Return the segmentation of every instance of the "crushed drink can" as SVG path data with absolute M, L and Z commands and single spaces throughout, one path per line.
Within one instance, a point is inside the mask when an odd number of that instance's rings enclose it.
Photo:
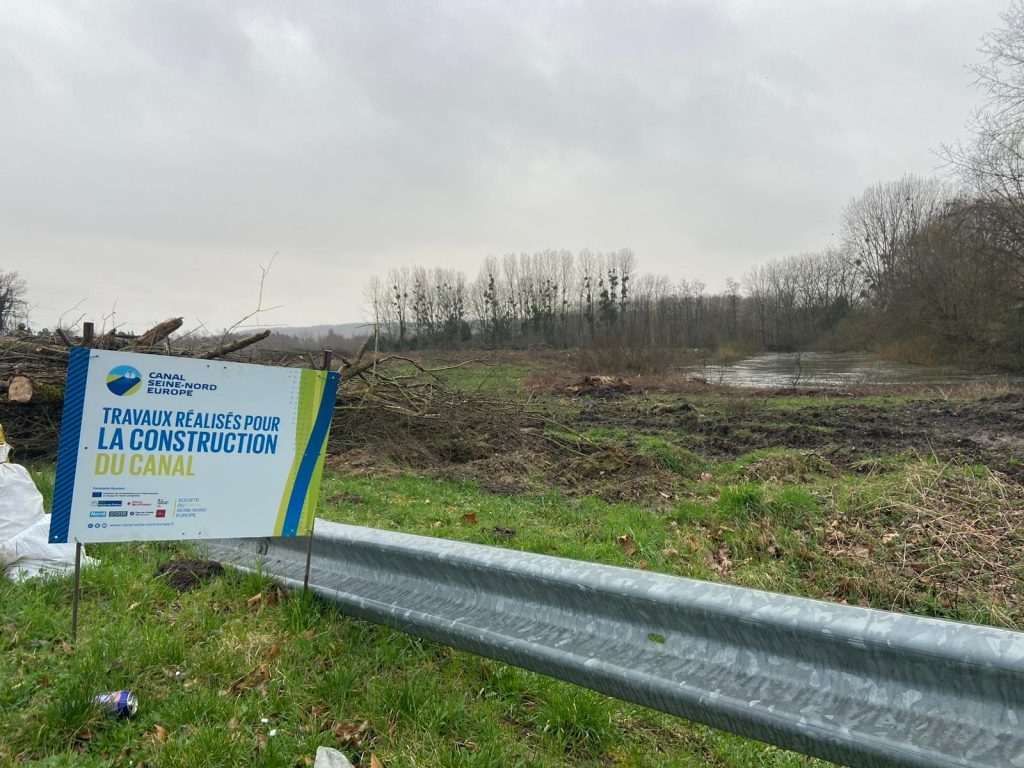
M 104 713 L 110 716 L 126 718 L 134 716 L 139 708 L 136 694 L 129 689 L 96 695 L 92 698 L 92 702 Z

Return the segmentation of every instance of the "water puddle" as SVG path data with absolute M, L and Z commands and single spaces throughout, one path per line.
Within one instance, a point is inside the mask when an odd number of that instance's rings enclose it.
M 1024 384 L 1024 377 L 1001 374 L 972 372 L 948 366 L 928 367 L 906 363 L 879 360 L 869 353 L 837 353 L 805 352 L 801 353 L 765 353 L 728 365 L 704 365 L 686 366 L 683 371 L 710 383 L 737 386 L 770 388 L 789 387 L 849 387 L 875 385 L 916 385 L 940 387 L 966 383 Z

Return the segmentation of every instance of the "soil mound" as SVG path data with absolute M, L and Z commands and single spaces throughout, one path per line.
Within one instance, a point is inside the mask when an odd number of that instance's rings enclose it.
M 220 575 L 224 572 L 223 566 L 216 561 L 201 559 L 186 559 L 173 560 L 158 567 L 155 577 L 164 579 L 168 585 L 180 592 L 190 591 L 200 586 L 203 582 Z

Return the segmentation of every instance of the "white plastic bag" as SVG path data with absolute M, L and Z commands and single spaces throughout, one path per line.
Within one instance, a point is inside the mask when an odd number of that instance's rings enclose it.
M 43 499 L 29 473 L 24 467 L 6 461 L 11 446 L 0 443 L 0 546 L 35 524 L 44 516 Z
M 73 569 L 76 544 L 50 544 L 49 539 L 50 516 L 45 513 L 43 499 L 28 471 L 20 465 L 6 462 L 11 447 L 0 441 L 0 570 L 13 580 L 30 578 L 44 572 L 61 574 Z M 92 564 L 97 561 L 85 556 L 83 548 L 82 565 Z
M 72 543 L 53 544 L 48 541 L 50 521 L 49 515 L 45 515 L 29 528 L 6 543 L 0 543 L 0 567 L 4 567 L 7 577 L 13 580 L 22 580 L 34 577 L 42 573 L 63 574 L 73 571 L 76 545 Z M 94 564 L 95 560 L 85 556 L 83 547 L 82 567 Z

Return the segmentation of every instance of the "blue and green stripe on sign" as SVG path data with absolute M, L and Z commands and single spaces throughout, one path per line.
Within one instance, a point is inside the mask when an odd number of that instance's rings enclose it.
M 336 372 L 301 370 L 296 427 L 296 452 L 280 504 L 275 529 L 275 536 L 289 536 L 304 535 L 312 531 L 313 517 L 321 479 L 326 440 L 331 423 L 340 375 Z
M 77 466 L 82 416 L 91 351 L 86 348 L 74 348 L 70 350 L 58 452 L 57 471 L 53 495 L 49 539 L 50 543 L 66 543 L 68 539 L 72 502 Z

